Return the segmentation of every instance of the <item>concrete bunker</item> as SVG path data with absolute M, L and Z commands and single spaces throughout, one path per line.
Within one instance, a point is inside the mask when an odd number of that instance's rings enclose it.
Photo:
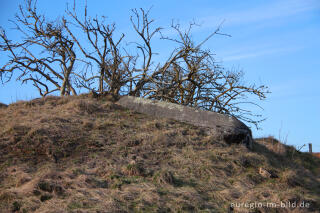
M 129 96 L 124 96 L 116 103 L 121 106 L 137 112 L 157 117 L 173 119 L 179 121 L 185 122 L 193 125 L 203 127 L 209 130 L 210 132 L 215 138 L 223 140 L 230 144 L 233 143 L 241 143 L 245 144 L 248 148 L 252 149 L 252 134 L 250 128 L 240 121 L 234 117 L 214 112 L 201 110 L 194 108 L 180 105 L 172 103 Z

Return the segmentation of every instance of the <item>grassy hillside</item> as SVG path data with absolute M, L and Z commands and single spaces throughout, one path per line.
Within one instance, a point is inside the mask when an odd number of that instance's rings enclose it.
M 96 99 L 84 96 L 63 98 L 49 97 L 28 102 L 19 102 L 0 109 L 0 212 L 229 212 L 320 212 L 320 160 L 306 153 L 299 153 L 293 148 L 282 144 L 272 138 L 256 139 L 253 152 L 241 145 L 229 145 L 222 141 L 216 141 L 203 129 L 176 121 L 151 117 L 124 109 L 104 98 Z M 255 202 L 280 204 L 282 202 L 310 203 L 310 207 L 297 209 L 260 207 L 254 208 L 239 208 L 235 205 Z M 261 167 L 268 175 L 258 173 Z

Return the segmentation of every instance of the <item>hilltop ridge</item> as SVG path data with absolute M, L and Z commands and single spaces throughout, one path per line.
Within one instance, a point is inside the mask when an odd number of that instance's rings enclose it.
M 0 108 L 0 212 L 214 212 L 320 212 L 320 160 L 307 153 L 301 153 L 271 137 L 256 139 L 252 151 L 239 144 L 229 144 L 213 137 L 200 127 L 169 119 L 154 117 L 129 110 L 116 104 L 106 97 L 94 98 L 87 95 L 61 97 L 49 96 L 45 98 L 19 102 Z M 240 208 L 234 205 L 244 203 L 251 204 L 257 202 L 264 203 L 309 203 L 308 208 L 244 207 Z

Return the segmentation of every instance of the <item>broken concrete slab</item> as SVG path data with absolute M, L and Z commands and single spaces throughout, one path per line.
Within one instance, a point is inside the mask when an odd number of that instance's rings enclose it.
M 123 96 L 117 103 L 121 106 L 137 112 L 146 114 L 157 117 L 173 119 L 179 121 L 185 122 L 193 125 L 203 127 L 209 130 L 214 137 L 218 139 L 222 139 L 228 143 L 242 143 L 246 144 L 248 148 L 252 149 L 252 137 L 251 130 L 243 123 L 234 117 L 214 112 L 201 110 L 194 108 L 176 104 L 167 102 L 153 100 L 129 96 Z

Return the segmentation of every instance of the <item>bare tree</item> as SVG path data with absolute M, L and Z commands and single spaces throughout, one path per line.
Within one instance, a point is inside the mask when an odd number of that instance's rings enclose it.
M 17 71 L 17 79 L 25 83 L 31 81 L 38 90 L 41 96 L 45 96 L 53 92 L 59 91 L 61 95 L 77 94 L 72 85 L 71 77 L 76 60 L 76 54 L 74 50 L 74 43 L 65 35 L 62 23 L 58 21 L 47 21 L 44 16 L 38 14 L 36 6 L 36 1 L 27 0 L 24 7 L 20 5 L 19 10 L 19 14 L 16 14 L 14 22 L 16 31 L 21 35 L 22 40 L 14 42 L 8 38 L 4 28 L 0 32 L 0 51 L 6 52 L 9 58 L 8 62 L 1 67 L 0 71 L 2 79 L 7 76 L 9 80 Z
M 64 26 L 75 42 L 86 59 L 91 61 L 97 65 L 99 70 L 99 73 L 91 75 L 90 77 L 86 77 L 86 71 L 80 79 L 80 84 L 83 85 L 96 79 L 99 79 L 98 93 L 107 92 L 117 95 L 119 94 L 120 90 L 129 80 L 132 76 L 131 64 L 132 66 L 135 62 L 135 57 L 131 56 L 124 51 L 121 51 L 121 44 L 125 35 L 121 34 L 120 38 L 115 38 L 114 34 L 115 30 L 115 24 L 105 24 L 105 17 L 98 17 L 92 18 L 87 15 L 87 6 L 85 6 L 83 22 L 77 14 L 74 3 L 73 10 L 67 9 L 67 14 L 71 17 L 71 21 L 64 20 Z M 71 25 L 79 27 L 87 39 L 84 43 L 78 39 L 72 31 Z M 90 90 L 95 90 L 90 87 L 85 87 Z M 85 46 L 89 43 L 89 47 Z M 106 86 L 103 84 L 106 83 Z
M 135 78 L 131 79 L 130 84 L 129 95 L 136 96 L 141 96 L 144 89 L 145 85 L 153 79 L 159 72 L 158 67 L 156 67 L 152 70 L 150 70 L 151 66 L 153 63 L 152 58 L 154 54 L 152 50 L 151 39 L 163 28 L 159 27 L 152 29 L 152 24 L 154 21 L 152 18 L 151 21 L 148 17 L 150 10 L 146 11 L 143 9 L 138 10 L 136 9 L 132 9 L 133 15 L 129 18 L 135 31 L 139 37 L 142 41 L 141 43 L 137 42 L 133 42 L 136 46 L 138 51 L 143 55 L 140 56 L 137 52 L 137 59 L 142 58 L 142 67 L 140 68 L 135 67 L 134 72 Z
M 235 70 L 236 71 L 225 70 L 220 63 L 216 62 L 213 53 L 209 50 L 204 49 L 203 46 L 212 36 L 217 35 L 230 36 L 220 32 L 220 26 L 204 40 L 196 45 L 192 39 L 191 32 L 195 24 L 193 23 L 184 31 L 182 31 L 179 24 L 172 23 L 171 27 L 177 33 L 177 38 L 170 38 L 161 34 L 162 28 L 153 26 L 154 20 L 149 18 L 149 14 L 150 10 L 138 9 L 133 9 L 130 19 L 134 30 L 138 34 L 139 41 L 129 42 L 135 45 L 136 49 L 135 56 L 129 55 L 125 47 L 120 47 L 124 37 L 124 33 L 114 43 L 114 37 L 115 25 L 106 25 L 104 21 L 100 21 L 98 17 L 94 18 L 87 17 L 87 7 L 85 7 L 85 12 L 83 21 L 78 17 L 74 7 L 73 11 L 66 10 L 76 26 L 80 27 L 85 34 L 92 49 L 85 49 L 83 44 L 75 37 L 66 21 L 64 21 L 65 27 L 79 47 L 85 57 L 95 62 L 98 66 L 100 71 L 98 75 L 87 78 L 82 78 L 83 82 L 87 82 L 95 78 L 99 79 L 99 92 L 107 91 L 118 95 L 122 88 L 125 92 L 120 94 L 161 100 L 231 115 L 250 123 L 257 125 L 261 120 L 257 114 L 253 114 L 250 110 L 246 110 L 246 104 L 258 105 L 256 103 L 248 101 L 248 96 L 255 96 L 262 100 L 268 92 L 266 86 L 247 85 L 243 83 L 243 72 Z M 152 41 L 157 33 L 160 33 L 161 39 L 173 42 L 173 49 L 167 60 L 163 63 L 157 62 L 153 60 L 154 52 L 152 48 Z M 107 84 L 107 88 L 103 88 L 103 82 Z
M 169 37 L 161 33 L 162 27 L 154 27 L 154 20 L 149 18 L 149 10 L 139 9 L 133 9 L 130 19 L 134 31 L 137 35 L 137 40 L 129 42 L 134 51 L 129 55 L 128 45 L 124 45 L 125 34 L 117 35 L 115 24 L 106 24 L 105 16 L 90 18 L 85 5 L 83 16 L 78 16 L 74 2 L 73 10 L 66 9 L 67 16 L 55 22 L 50 22 L 36 12 L 36 3 L 32 0 L 27 0 L 24 8 L 20 6 L 20 12 L 14 21 L 16 28 L 24 37 L 21 42 L 14 42 L 8 39 L 5 31 L 1 29 L 0 38 L 0 51 L 7 52 L 9 60 L 0 70 L 0 77 L 11 79 L 12 75 L 19 71 L 18 81 L 26 82 L 31 81 L 39 90 L 42 97 L 59 89 L 61 95 L 77 94 L 73 85 L 100 93 L 110 93 L 114 95 L 128 95 L 166 101 L 207 110 L 214 111 L 236 117 L 244 121 L 257 125 L 261 120 L 258 115 L 247 109 L 248 104 L 259 106 L 249 98 L 256 97 L 264 100 L 268 92 L 266 86 L 246 85 L 243 80 L 243 72 L 236 70 L 225 70 L 220 63 L 215 61 L 215 56 L 211 51 L 203 48 L 204 44 L 212 37 L 216 35 L 230 36 L 220 32 L 220 26 L 201 42 L 197 44 L 193 41 L 191 32 L 196 23 L 191 23 L 186 30 L 182 30 L 180 24 L 172 23 L 171 27 L 176 33 L 176 37 Z M 172 51 L 164 62 L 155 61 L 154 57 L 153 42 L 157 33 L 162 41 L 172 42 Z M 74 71 L 76 61 L 85 65 L 83 71 Z
M 258 105 L 253 102 L 248 101 L 248 96 L 255 96 L 262 100 L 268 92 L 264 85 L 258 86 L 254 85 L 245 85 L 242 80 L 244 74 L 240 71 L 226 71 L 220 64 L 215 61 L 214 56 L 210 51 L 202 48 L 202 45 L 214 35 L 219 35 L 230 36 L 220 32 L 220 26 L 203 41 L 196 45 L 192 39 L 191 30 L 195 24 L 191 23 L 186 31 L 182 31 L 179 24 L 172 23 L 172 27 L 177 33 L 177 38 L 170 38 L 162 35 L 162 39 L 172 41 L 178 47 L 174 48 L 169 57 L 162 65 L 158 65 L 149 75 L 147 79 L 144 75 L 141 79 L 140 77 L 137 85 L 143 85 L 137 88 L 140 92 L 135 94 L 133 90 L 132 95 L 145 97 L 147 98 L 167 101 L 179 104 L 203 109 L 231 115 L 250 123 L 257 124 L 264 119 L 259 119 L 260 115 L 254 114 L 249 110 L 246 110 L 246 104 Z M 148 17 L 143 16 L 147 24 L 149 26 Z M 150 54 L 147 59 L 151 58 Z

